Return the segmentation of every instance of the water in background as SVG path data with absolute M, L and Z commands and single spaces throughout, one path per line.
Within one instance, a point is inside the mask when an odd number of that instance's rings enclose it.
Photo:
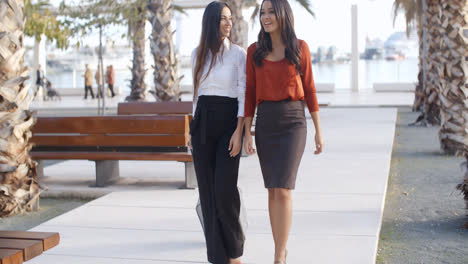
M 406 58 L 408 59 L 391 61 L 383 60 L 359 60 L 359 89 L 372 89 L 374 83 L 411 83 L 417 81 L 418 66 L 418 62 L 417 58 Z M 334 83 L 337 90 L 350 90 L 351 67 L 351 63 L 323 63 L 312 65 L 314 77 L 316 83 Z M 75 75 L 72 71 L 59 71 L 53 68 L 47 68 L 47 78 L 53 83 L 55 88 L 84 88 L 84 71 L 75 71 Z M 122 89 L 123 94 L 128 94 L 130 90 L 131 70 L 125 69 L 116 69 L 116 86 Z M 180 74 L 185 76 L 182 80 L 182 85 L 191 85 L 192 81 L 191 70 L 188 66 L 181 69 Z M 153 73 L 149 69 L 146 74 L 146 83 L 149 87 L 153 87 Z M 152 69 L 152 67 L 147 68 Z

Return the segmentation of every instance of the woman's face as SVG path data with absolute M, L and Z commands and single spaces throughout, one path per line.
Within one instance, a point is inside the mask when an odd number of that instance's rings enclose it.
M 273 6 L 271 2 L 272 1 L 264 1 L 260 11 L 260 19 L 265 32 L 270 33 L 277 31 L 279 27 L 275 13 Z
M 224 7 L 221 14 L 220 27 L 220 34 L 222 38 L 223 39 L 224 39 L 229 36 L 232 28 L 232 17 L 230 9 L 228 7 Z

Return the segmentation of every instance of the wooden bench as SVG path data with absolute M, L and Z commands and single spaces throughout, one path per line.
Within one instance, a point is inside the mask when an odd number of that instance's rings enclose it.
M 187 150 L 186 144 L 189 134 L 189 115 L 172 116 L 140 115 L 131 116 L 105 116 L 71 117 L 38 117 L 37 122 L 33 128 L 31 142 L 34 144 L 30 156 L 35 160 L 90 160 L 96 162 L 96 186 L 101 187 L 109 185 L 119 179 L 119 160 L 152 160 L 177 161 L 185 163 L 185 188 L 195 188 L 197 184 L 191 155 Z M 43 176 L 42 162 L 40 162 L 37 171 L 39 177 Z
M 130 102 L 126 102 L 124 103 L 119 103 L 117 113 L 119 115 L 155 115 L 153 114 L 162 115 L 191 115 L 193 106 L 192 102 Z
M 0 231 L 0 264 L 20 264 L 33 258 L 54 247 L 59 244 L 60 238 L 59 233 L 43 232 L 8 231 Z

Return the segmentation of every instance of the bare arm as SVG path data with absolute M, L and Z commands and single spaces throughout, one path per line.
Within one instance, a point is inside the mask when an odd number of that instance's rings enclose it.
M 314 124 L 316 134 L 315 135 L 315 141 L 316 149 L 314 153 L 316 154 L 320 154 L 323 150 L 324 144 L 324 142 L 322 134 L 319 111 L 315 111 L 310 113 Z
M 253 117 L 245 117 L 244 124 L 245 132 L 244 147 L 245 151 L 248 155 L 255 154 L 255 150 L 253 147 L 253 141 L 251 133 L 251 129 Z
M 243 117 L 238 117 L 238 121 L 236 130 L 237 130 L 241 131 L 239 132 L 242 133 L 242 130 L 244 126 L 245 120 L 245 118 Z
M 230 156 L 233 157 L 237 156 L 240 153 L 242 145 L 242 131 L 244 124 L 244 117 L 239 116 L 236 129 L 233 134 L 230 140 L 228 151 L 230 151 Z

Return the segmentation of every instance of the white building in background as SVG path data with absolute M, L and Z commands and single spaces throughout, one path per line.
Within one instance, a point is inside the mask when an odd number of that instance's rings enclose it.
M 417 34 L 414 30 L 409 37 L 405 32 L 396 32 L 389 36 L 387 40 L 384 43 L 384 47 L 387 52 L 393 52 L 400 53 L 407 57 L 417 57 L 418 55 L 419 44 Z

